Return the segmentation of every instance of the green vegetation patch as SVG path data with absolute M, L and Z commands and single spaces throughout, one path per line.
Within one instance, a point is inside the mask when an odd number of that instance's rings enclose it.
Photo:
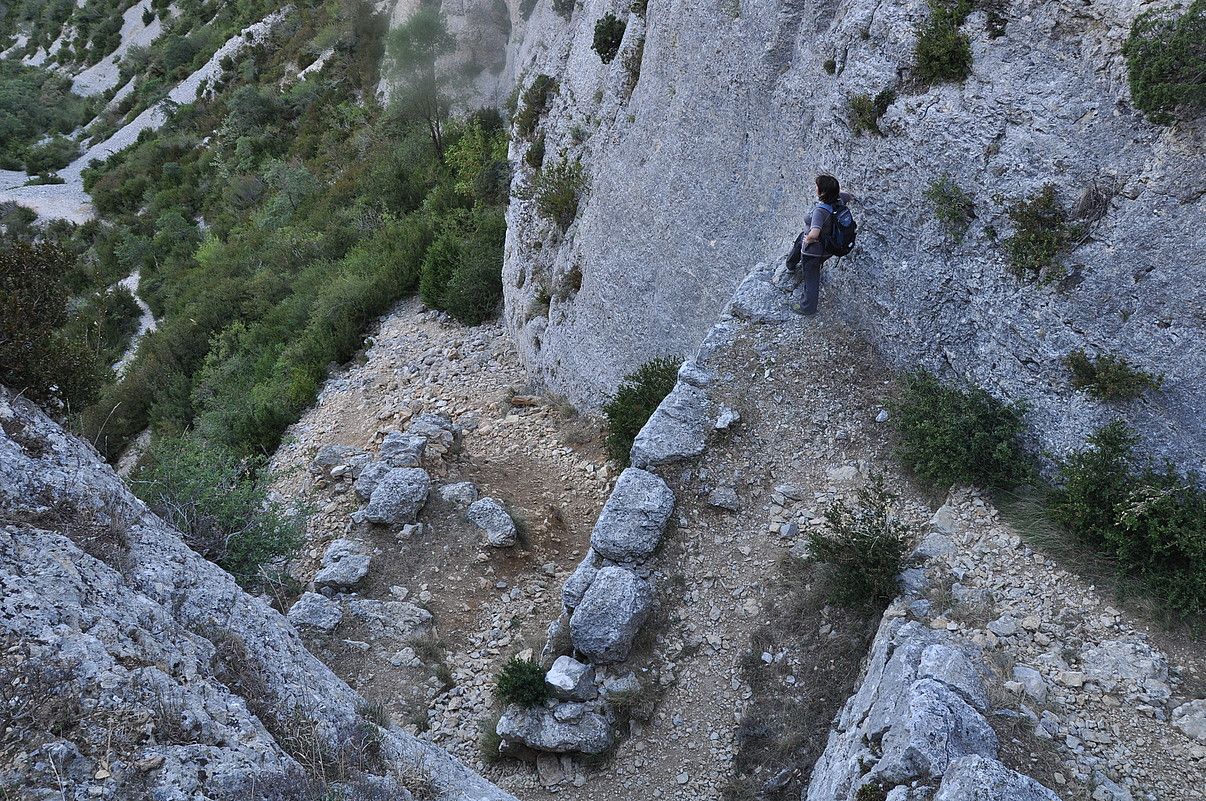
M 934 181 L 926 190 L 924 196 L 931 204 L 936 218 L 948 238 L 957 242 L 963 239 L 975 215 L 975 204 L 970 194 L 963 189 L 949 176 L 942 176 Z
M 898 594 L 897 577 L 901 570 L 906 548 L 912 536 L 910 529 L 895 513 L 896 497 L 887 490 L 883 476 L 877 474 L 866 484 L 858 488 L 853 507 L 840 499 L 824 510 L 825 526 L 822 530 L 810 529 L 808 533 L 809 550 L 814 559 L 831 567 L 829 582 L 831 600 L 843 606 L 883 608 Z
M 1060 467 L 1059 486 L 1053 498 L 1053 516 L 1081 541 L 1116 561 L 1120 573 L 1140 579 L 1171 616 L 1199 620 L 1206 611 L 1206 493 L 1197 474 L 1180 475 L 1170 465 L 1160 469 L 1140 462 L 1134 450 L 1139 438 L 1118 420 L 1099 430 L 1089 441 L 1090 447 L 1069 457 Z
M 26 170 L 31 174 L 48 172 L 65 166 L 77 156 L 78 146 L 67 135 L 90 120 L 95 103 L 71 93 L 71 82 L 69 78 L 39 67 L 25 66 L 8 58 L 0 61 L 0 170 Z
M 965 390 L 945 386 L 933 375 L 923 370 L 906 375 L 894 405 L 894 420 L 897 434 L 896 453 L 904 464 L 925 482 L 941 489 L 957 484 L 972 484 L 988 488 L 1010 488 L 1029 480 L 1034 469 L 1021 444 L 1021 437 L 1025 429 L 1023 404 L 1003 404 L 978 386 Z
M 853 134 L 860 135 L 865 131 L 881 137 L 883 133 L 879 127 L 878 121 L 895 100 L 895 92 L 891 89 L 884 89 L 873 98 L 866 94 L 861 94 L 850 97 L 848 101 L 848 119 Z
M 626 28 L 626 21 L 619 18 L 613 13 L 609 12 L 595 23 L 592 47 L 604 64 L 610 64 L 620 49 Z
M 504 704 L 517 704 L 527 707 L 542 705 L 549 695 L 545 680 L 545 671 L 537 662 L 511 657 L 495 677 L 495 697 Z
M 545 166 L 534 178 L 530 187 L 525 191 L 524 196 L 535 200 L 538 212 L 562 231 L 567 230 L 577 217 L 580 202 L 586 191 L 586 179 L 582 163 L 564 156 L 558 163 Z
M 915 51 L 915 72 L 918 79 L 927 84 L 962 81 L 970 74 L 972 63 L 970 39 L 959 29 L 974 7 L 972 0 L 929 0 L 930 14 L 928 20 L 919 30 Z
M 611 400 L 603 408 L 607 421 L 607 449 L 612 459 L 624 466 L 629 465 L 629 455 L 635 438 L 661 402 L 674 388 L 681 359 L 669 357 L 661 357 L 648 362 L 626 377 Z
M 1071 385 L 1078 390 L 1086 391 L 1098 398 L 1107 401 L 1123 401 L 1135 398 L 1150 390 L 1158 390 L 1163 384 L 1163 378 L 1137 368 L 1124 358 L 1110 354 L 1103 354 L 1095 358 L 1090 357 L 1083 349 L 1077 349 L 1064 357 L 1064 363 L 1072 375 Z
M 1033 197 L 1018 202 L 1008 209 L 1008 216 L 1014 228 L 1013 234 L 1004 240 L 1003 244 L 1011 269 L 1016 275 L 1046 283 L 1059 279 L 1065 273 L 1060 260 L 1063 254 L 1073 248 L 1081 239 L 1084 233 L 1083 226 L 1070 222 L 1069 214 L 1057 197 L 1055 186 L 1049 183 Z
M 1206 107 L 1206 0 L 1194 0 L 1181 16 L 1168 16 L 1166 12 L 1149 11 L 1136 18 L 1123 50 L 1127 65 L 1132 99 L 1136 107 L 1147 114 L 1154 123 L 1167 124 L 1178 118 L 1187 119 L 1200 114 Z
M 534 133 L 538 124 L 549 107 L 559 88 L 558 82 L 550 76 L 545 74 L 541 74 L 536 76 L 521 97 L 521 107 L 515 119 L 516 134 L 521 137 L 527 137 Z

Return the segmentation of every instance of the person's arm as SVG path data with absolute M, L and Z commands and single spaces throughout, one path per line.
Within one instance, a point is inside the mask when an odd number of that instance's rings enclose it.
M 807 233 L 804 238 L 804 244 L 811 244 L 819 240 L 821 236 L 821 227 L 812 227 Z

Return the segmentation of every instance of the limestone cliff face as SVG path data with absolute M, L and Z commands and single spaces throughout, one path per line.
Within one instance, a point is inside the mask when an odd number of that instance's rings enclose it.
M 543 123 L 548 165 L 564 154 L 582 160 L 589 188 L 574 223 L 562 237 L 525 201 L 512 202 L 505 271 L 506 315 L 532 375 L 578 402 L 597 403 L 635 366 L 656 355 L 690 353 L 742 276 L 757 263 L 781 260 L 814 199 L 813 176 L 832 171 L 856 194 L 862 242 L 854 255 L 827 266 L 822 302 L 854 321 L 900 369 L 921 365 L 1033 405 L 1030 420 L 1045 447 L 1061 453 L 1119 411 L 1144 432 L 1152 449 L 1189 468 L 1202 466 L 1206 304 L 1204 129 L 1203 121 L 1166 128 L 1152 125 L 1131 107 L 1121 46 L 1137 13 L 1175 5 L 1121 0 L 999 3 L 1008 22 L 994 38 L 984 11 L 974 11 L 963 28 L 972 39 L 973 73 L 964 83 L 923 88 L 910 78 L 915 32 L 928 13 L 925 2 L 892 0 L 650 0 L 645 20 L 617 0 L 583 0 L 567 22 L 542 0 L 527 21 L 516 15 L 509 66 L 526 85 L 540 72 L 558 79 L 560 89 Z M 1064 258 L 1070 277 L 1054 285 L 1029 284 L 1010 274 L 999 239 L 1013 232 L 1005 209 L 1052 183 L 1068 209 L 1096 188 L 1109 202 L 1085 241 Z M 1166 379 L 1164 392 L 1111 409 L 1070 388 L 1061 357 L 1075 348 L 1120 354 Z M 946 242 L 923 193 L 941 175 L 949 175 L 974 196 L 976 218 L 962 243 Z M 847 98 L 889 88 L 898 95 L 880 121 L 883 137 L 853 135 L 847 121 Z M 595 21 L 609 11 L 629 20 L 622 48 L 609 66 L 590 49 Z M 531 182 L 532 168 L 518 167 L 516 190 Z M 529 143 L 517 137 L 512 155 L 521 160 Z M 631 74 L 643 40 L 638 81 Z
M 26 400 L 0 387 L 0 712 L 0 787 L 17 789 L 18 798 L 271 799 L 318 797 L 328 790 L 350 799 L 432 797 L 444 799 L 511 799 L 442 751 L 385 722 L 370 723 L 361 716 L 364 700 L 307 650 L 291 624 L 262 599 L 245 594 L 230 576 L 189 549 L 177 532 L 143 506 L 91 446 L 69 435 Z

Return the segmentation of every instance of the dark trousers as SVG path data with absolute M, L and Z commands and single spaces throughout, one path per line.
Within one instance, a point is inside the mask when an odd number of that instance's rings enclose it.
M 818 310 L 820 275 L 821 269 L 824 259 L 820 257 L 804 255 L 799 268 L 802 274 L 802 283 L 803 297 L 801 301 L 801 312 L 808 315 L 816 314 Z

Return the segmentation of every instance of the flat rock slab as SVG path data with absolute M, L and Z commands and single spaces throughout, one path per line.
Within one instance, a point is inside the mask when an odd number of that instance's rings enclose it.
M 400 525 L 415 522 L 418 513 L 426 502 L 430 490 L 431 482 L 429 474 L 421 468 L 393 468 L 377 484 L 372 491 L 368 505 L 365 510 L 365 519 L 369 522 L 385 525 Z
M 486 497 L 472 503 L 467 510 L 467 519 L 484 532 L 487 545 L 500 548 L 514 546 L 517 540 L 517 529 L 513 520 L 501 503 L 497 499 Z
M 508 706 L 498 721 L 496 732 L 506 743 L 519 744 L 538 751 L 558 753 L 578 752 L 588 754 L 598 754 L 608 749 L 612 743 L 611 726 L 603 716 L 595 712 L 583 711 L 580 704 L 563 705 L 575 707 L 572 711 L 562 712 L 561 708 Z
M 592 663 L 603 664 L 623 662 L 629 655 L 633 640 L 648 612 L 651 600 L 650 586 L 629 569 L 615 566 L 601 568 L 570 618 L 570 631 L 573 647 Z
M 680 461 L 698 456 L 704 451 L 708 432 L 714 428 L 713 405 L 703 390 L 681 380 L 659 405 L 635 439 L 630 454 L 630 461 L 633 466 L 643 468 Z
M 674 494 L 661 478 L 642 469 L 630 467 L 624 470 L 606 503 L 592 532 L 591 547 L 599 555 L 616 562 L 639 562 L 649 557 L 659 545 L 664 531 L 675 504 Z
M 314 587 L 341 590 L 354 588 L 364 577 L 369 569 L 371 558 L 360 542 L 348 539 L 338 539 L 329 544 L 322 557 L 322 566 L 314 578 Z

